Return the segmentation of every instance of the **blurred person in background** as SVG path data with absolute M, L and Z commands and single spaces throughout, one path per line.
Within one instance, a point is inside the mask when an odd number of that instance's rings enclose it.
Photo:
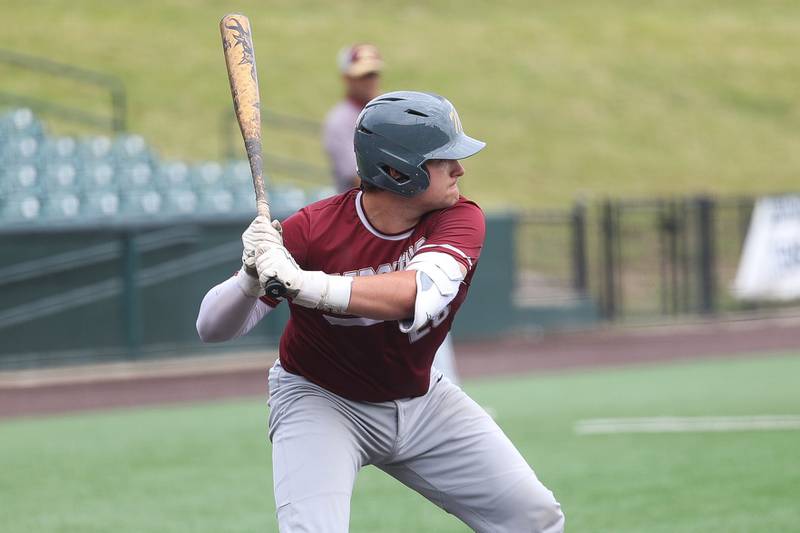
M 376 46 L 369 44 L 357 44 L 343 49 L 339 52 L 338 64 L 345 90 L 345 97 L 329 111 L 325 119 L 323 129 L 323 145 L 330 161 L 333 179 L 338 194 L 359 186 L 360 182 L 357 171 L 353 142 L 353 133 L 358 116 L 366 104 L 380 93 L 380 74 L 384 64 Z
M 380 77 L 384 64 L 378 48 L 374 45 L 365 43 L 352 45 L 341 49 L 338 56 L 338 64 L 345 90 L 345 97 L 329 111 L 325 119 L 323 129 L 323 144 L 330 162 L 336 192 L 341 193 L 360 186 L 353 140 L 353 134 L 358 117 L 366 104 L 380 94 Z M 437 352 L 433 365 L 454 383 L 459 385 L 460 381 L 455 365 L 453 347 L 451 337 L 449 333 Z

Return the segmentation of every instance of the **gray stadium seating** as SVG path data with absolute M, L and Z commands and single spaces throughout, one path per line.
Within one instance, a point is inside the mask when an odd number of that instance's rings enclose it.
M 251 216 L 255 214 L 255 201 L 249 165 L 246 160 L 208 161 L 192 164 L 181 161 L 161 161 L 151 146 L 140 135 L 126 134 L 110 137 L 102 135 L 78 137 L 48 135 L 38 118 L 29 109 L 14 109 L 0 114 L 0 225 L 55 220 L 65 223 L 113 219 L 123 223 L 128 219 L 206 216 Z M 267 180 L 273 212 L 284 214 L 300 208 L 306 203 L 333 194 L 329 187 L 308 192 L 289 185 L 271 186 Z

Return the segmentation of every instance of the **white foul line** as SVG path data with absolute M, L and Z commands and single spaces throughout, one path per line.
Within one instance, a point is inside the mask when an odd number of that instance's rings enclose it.
M 795 430 L 800 429 L 800 415 L 760 415 L 756 416 L 685 417 L 656 417 L 591 419 L 578 421 L 575 425 L 574 430 L 578 435 L 598 434 L 641 433 L 698 432 L 753 431 L 770 430 Z

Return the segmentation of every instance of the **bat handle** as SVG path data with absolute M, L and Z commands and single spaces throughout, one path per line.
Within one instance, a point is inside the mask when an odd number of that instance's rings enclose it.
M 268 296 L 275 298 L 283 297 L 286 295 L 287 291 L 286 287 L 282 283 L 282 282 L 275 278 L 271 278 L 266 281 L 265 287 L 265 291 Z
M 263 187 L 256 186 L 255 188 L 257 212 L 259 216 L 263 216 L 271 220 L 271 215 L 269 205 L 266 200 L 266 196 Z
M 269 278 L 265 285 L 265 291 L 267 295 L 273 298 L 285 297 L 287 290 L 285 286 L 277 278 Z M 263 183 L 257 184 L 255 188 L 257 200 L 257 211 L 260 216 L 264 216 L 269 219 L 271 217 L 268 203 L 267 203 L 263 187 Z

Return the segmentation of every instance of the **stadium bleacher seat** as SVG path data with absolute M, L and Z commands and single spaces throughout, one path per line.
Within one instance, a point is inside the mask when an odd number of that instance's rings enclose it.
M 99 160 L 110 161 L 112 156 L 111 150 L 112 146 L 112 142 L 110 138 L 105 136 L 94 136 L 82 140 L 79 146 L 78 151 L 81 157 L 84 161 Z
M 24 191 L 31 193 L 38 193 L 40 183 L 38 169 L 32 164 L 26 163 L 19 165 L 9 165 L 4 167 L 0 173 L 0 194 L 8 194 L 13 192 Z
M 206 190 L 218 188 L 223 185 L 223 170 L 222 165 L 216 162 L 205 162 L 191 166 L 190 173 L 190 178 L 193 188 L 201 194 Z
M 232 187 L 237 188 L 242 185 L 247 185 L 252 187 L 252 178 L 249 164 L 247 160 L 234 160 L 226 162 L 224 169 L 225 182 Z
M 39 198 L 29 192 L 21 192 L 12 194 L 4 198 L 0 207 L 0 211 L 4 220 L 14 223 L 34 221 L 38 220 L 41 209 L 41 202 Z
M 198 210 L 204 214 L 230 214 L 235 212 L 235 199 L 233 193 L 225 188 L 210 188 L 200 192 L 200 200 L 198 204 Z
M 248 213 L 255 212 L 255 195 L 252 182 L 232 186 L 230 189 L 233 195 L 236 205 L 236 211 L 242 213 Z M 274 201 L 271 197 L 269 202 L 274 203 Z
M 42 206 L 42 216 L 47 219 L 53 220 L 68 219 L 76 219 L 80 217 L 81 213 L 81 201 L 77 194 L 69 192 L 50 193 Z
M 77 156 L 77 149 L 78 145 L 76 140 L 71 137 L 55 137 L 51 138 L 45 137 L 43 140 L 40 151 L 42 157 L 45 161 L 68 162 L 75 163 Z
M 43 134 L 43 127 L 29 108 L 22 108 L 12 110 L 0 116 L 0 137 L 25 136 L 32 136 L 39 139 Z
M 193 190 L 185 188 L 176 188 L 168 190 L 164 193 L 164 213 L 178 215 L 191 215 L 197 212 L 198 200 L 198 196 Z
M 121 213 L 134 217 L 158 215 L 161 214 L 163 200 L 161 195 L 157 190 L 146 190 L 131 192 L 124 194 L 121 199 Z
M 191 184 L 189 178 L 189 167 L 186 163 L 179 161 L 171 161 L 159 165 L 157 169 L 155 183 L 157 187 L 164 191 L 175 190 L 173 189 L 187 190 L 191 188 Z
M 107 217 L 114 217 L 120 214 L 120 200 L 119 195 L 114 191 L 104 190 L 90 192 L 85 194 L 85 200 L 82 206 L 82 212 L 84 216 L 88 218 Z
M 78 189 L 77 169 L 70 163 L 64 163 L 54 162 L 45 165 L 42 171 L 42 187 L 49 193 L 66 190 L 74 190 Z
M 35 162 L 38 149 L 39 149 L 39 140 L 35 137 L 28 135 L 23 136 L 16 136 L 8 138 L 2 145 L 2 152 L 0 152 L 0 162 L 7 164 L 15 164 L 29 162 Z
M 283 211 L 295 211 L 307 205 L 305 192 L 300 188 L 289 186 L 276 186 L 271 186 L 268 192 L 271 204 Z
M 79 180 L 85 191 L 96 190 L 107 190 L 116 188 L 116 184 L 114 180 L 114 169 L 110 163 L 102 161 L 93 161 L 84 163 L 79 173 Z
M 152 153 L 143 137 L 135 134 L 125 134 L 115 137 L 112 143 L 111 153 L 117 161 L 121 163 L 142 162 L 147 162 L 153 159 Z
M 118 166 L 117 175 L 117 180 L 121 187 L 126 190 L 152 188 L 153 186 L 153 172 L 148 162 L 141 161 L 125 165 Z

